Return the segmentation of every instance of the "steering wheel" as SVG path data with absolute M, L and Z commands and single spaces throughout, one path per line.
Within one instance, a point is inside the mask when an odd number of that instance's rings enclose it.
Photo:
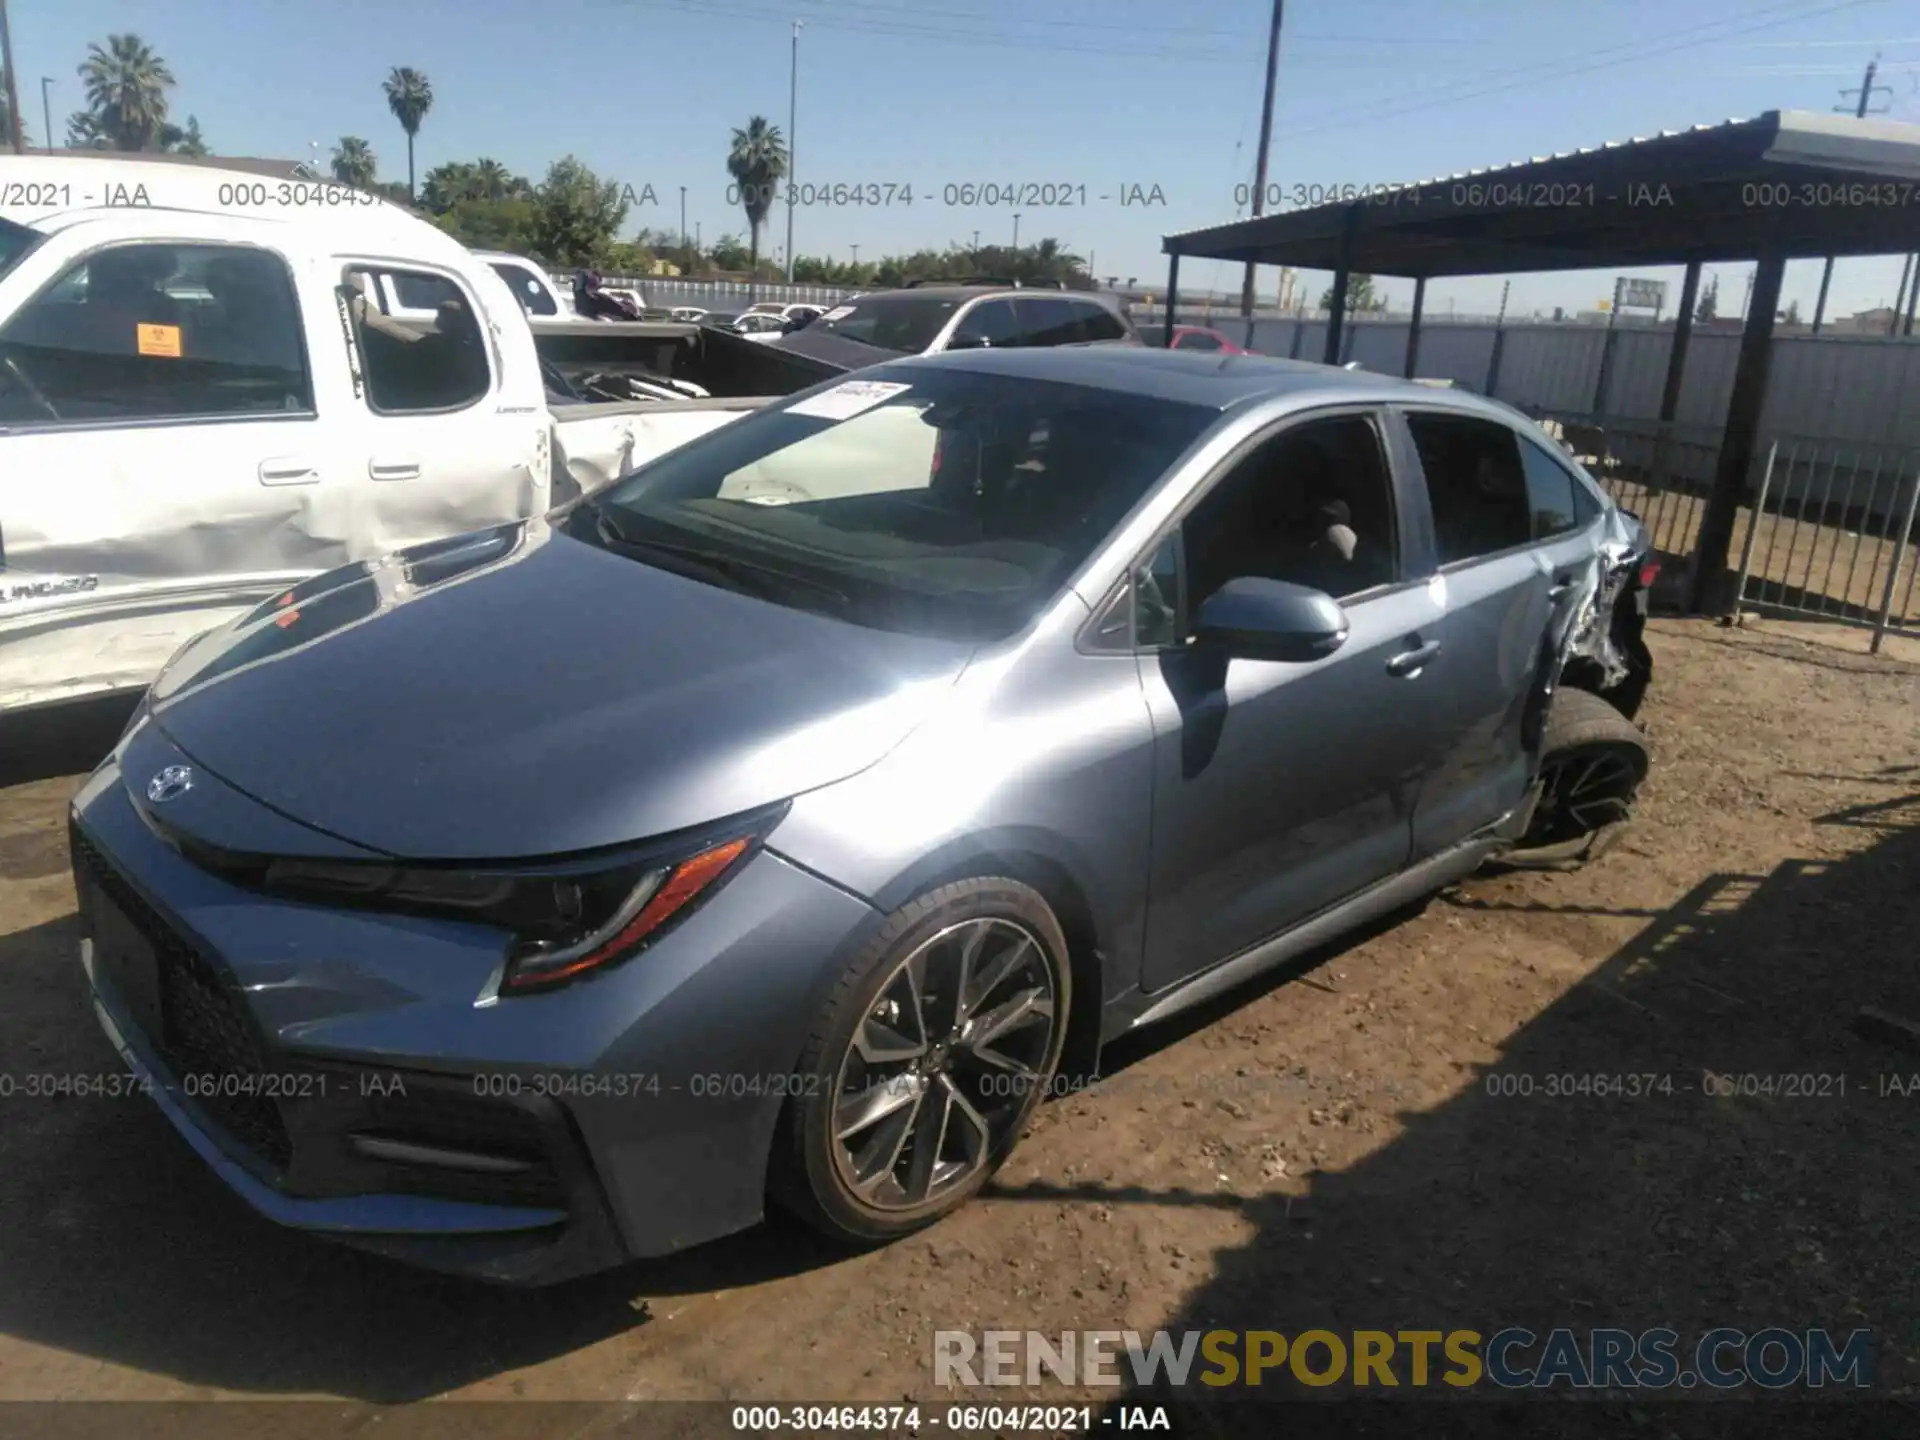
M 27 375 L 14 356 L 8 355 L 0 364 L 0 368 L 11 374 L 23 390 L 56 421 L 64 418 L 56 408 L 39 389 Z

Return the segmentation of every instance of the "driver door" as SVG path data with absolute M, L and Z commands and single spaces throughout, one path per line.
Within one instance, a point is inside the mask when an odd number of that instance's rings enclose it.
M 1152 993 L 1236 954 L 1397 872 L 1410 858 L 1414 798 L 1436 754 L 1430 702 L 1433 626 L 1442 616 L 1423 583 L 1402 580 L 1402 524 L 1378 414 L 1361 408 L 1282 423 L 1229 461 L 1135 573 L 1137 660 L 1155 731 L 1150 891 L 1141 988 Z M 1304 664 L 1227 658 L 1191 640 L 1192 618 L 1206 598 L 1227 581 L 1253 574 L 1309 585 L 1339 598 L 1350 622 L 1349 638 L 1331 655 Z

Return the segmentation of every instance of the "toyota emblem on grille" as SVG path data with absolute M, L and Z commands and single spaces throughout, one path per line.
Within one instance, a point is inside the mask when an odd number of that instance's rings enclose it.
M 154 803 L 165 803 L 176 799 L 192 787 L 193 773 L 191 767 L 183 765 L 169 765 L 153 776 L 146 788 L 147 798 Z

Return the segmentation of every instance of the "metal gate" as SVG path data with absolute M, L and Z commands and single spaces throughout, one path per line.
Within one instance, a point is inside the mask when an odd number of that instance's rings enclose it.
M 1871 650 L 1877 653 L 1889 628 L 1908 628 L 1920 623 L 1920 563 L 1916 563 L 1914 525 L 1920 493 L 1920 450 L 1782 435 L 1769 444 L 1754 506 L 1742 510 L 1744 534 L 1735 530 L 1740 555 L 1738 604 L 1872 628 Z

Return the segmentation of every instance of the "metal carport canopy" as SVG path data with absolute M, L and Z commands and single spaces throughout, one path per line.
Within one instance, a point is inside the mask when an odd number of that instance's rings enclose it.
M 1414 278 L 1746 261 L 1774 252 L 1785 258 L 1882 254 L 1920 248 L 1920 125 L 1803 111 L 1779 112 L 1408 184 L 1356 187 L 1356 198 L 1166 236 L 1163 254 Z
M 1330 270 L 1335 276 L 1324 358 L 1333 363 L 1340 352 L 1348 278 L 1355 272 L 1415 279 L 1405 372 L 1414 375 L 1426 283 L 1433 277 L 1683 265 L 1688 268 L 1679 303 L 1660 420 L 1673 421 L 1702 263 L 1758 262 L 1714 482 L 1702 520 L 1687 590 L 1694 611 L 1722 611 L 1732 602 L 1728 553 L 1755 448 L 1784 266 L 1792 258 L 1883 254 L 1920 250 L 1920 125 L 1805 111 L 1771 111 L 1762 115 L 1404 185 L 1365 186 L 1333 203 L 1166 236 L 1168 344 L 1176 321 L 1179 262 L 1190 257 Z

